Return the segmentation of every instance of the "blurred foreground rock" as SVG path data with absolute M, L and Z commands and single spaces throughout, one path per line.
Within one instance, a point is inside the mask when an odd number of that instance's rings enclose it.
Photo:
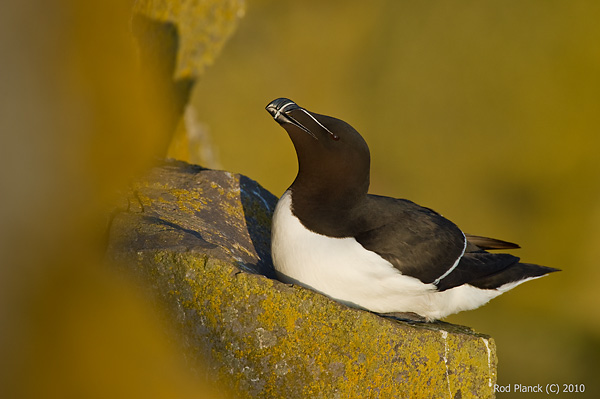
M 168 153 L 170 157 L 187 160 L 196 156 L 199 144 L 194 141 L 201 141 L 201 148 L 207 148 L 207 137 L 189 137 L 188 127 L 182 119 L 195 83 L 202 75 L 205 69 L 213 63 L 245 13 L 245 0 L 205 0 L 197 1 L 175 0 L 170 1 L 154 0 L 138 0 L 134 3 L 131 23 L 132 31 L 138 45 L 141 68 L 153 70 L 155 77 L 152 88 L 158 98 L 164 99 L 164 111 L 168 120 L 165 134 L 168 139 L 163 145 L 161 157 Z M 193 126 L 191 130 L 197 131 L 199 127 Z
M 180 331 L 191 367 L 199 359 L 211 368 L 218 383 L 232 387 L 240 398 L 377 398 L 400 397 L 423 398 L 493 398 L 493 386 L 496 381 L 496 355 L 494 341 L 489 337 L 446 323 L 412 325 L 387 319 L 371 313 L 346 307 L 310 290 L 274 281 L 269 247 L 270 219 L 277 199 L 257 183 L 241 175 L 205 169 L 181 162 L 171 161 L 151 170 L 144 180 L 134 183 L 124 208 L 115 213 L 110 230 L 109 255 L 141 281 L 169 311 L 176 329 Z

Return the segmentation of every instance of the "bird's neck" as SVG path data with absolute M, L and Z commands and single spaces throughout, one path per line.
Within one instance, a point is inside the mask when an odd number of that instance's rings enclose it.
M 321 234 L 343 237 L 353 236 L 355 228 L 354 223 L 356 214 L 366 200 L 369 183 L 368 178 L 364 181 L 351 184 L 340 184 L 340 181 L 330 182 L 323 180 L 308 179 L 304 180 L 302 176 L 298 176 L 290 188 L 292 199 L 292 210 L 308 229 Z

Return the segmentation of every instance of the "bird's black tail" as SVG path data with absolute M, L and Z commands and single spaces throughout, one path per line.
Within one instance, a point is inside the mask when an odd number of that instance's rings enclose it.
M 497 289 L 507 284 L 521 282 L 531 279 L 542 277 L 550 273 L 560 271 L 560 269 L 533 264 L 517 262 L 495 273 L 469 282 L 469 284 L 482 289 Z

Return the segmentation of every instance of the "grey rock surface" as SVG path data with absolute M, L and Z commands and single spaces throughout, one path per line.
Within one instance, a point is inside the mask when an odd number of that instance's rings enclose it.
M 197 359 L 208 365 L 220 383 L 233 388 L 239 398 L 446 398 L 493 397 L 493 386 L 496 381 L 496 353 L 493 339 L 466 328 L 445 323 L 411 324 L 385 318 L 365 311 L 349 308 L 310 290 L 275 281 L 270 253 L 270 220 L 277 199 L 257 183 L 242 175 L 206 169 L 181 162 L 171 161 L 151 170 L 145 178 L 133 184 L 125 205 L 115 214 L 111 224 L 109 243 L 109 255 L 141 281 L 170 312 L 173 326 L 180 332 L 191 364 Z

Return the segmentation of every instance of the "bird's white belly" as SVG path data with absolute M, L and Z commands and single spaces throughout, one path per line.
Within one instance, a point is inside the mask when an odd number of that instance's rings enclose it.
M 459 311 L 473 309 L 480 306 L 499 294 L 497 290 L 482 290 L 466 284 L 439 293 L 433 284 L 422 283 L 419 279 L 402 274 L 389 262 L 374 252 L 367 250 L 352 237 L 346 238 L 334 238 L 315 233 L 305 228 L 291 210 L 291 193 L 287 190 L 279 201 L 273 217 L 272 236 L 272 254 L 275 267 L 280 279 L 285 282 L 298 284 L 315 290 L 345 304 L 379 313 L 402 312 L 413 312 L 430 319 L 437 319 Z

